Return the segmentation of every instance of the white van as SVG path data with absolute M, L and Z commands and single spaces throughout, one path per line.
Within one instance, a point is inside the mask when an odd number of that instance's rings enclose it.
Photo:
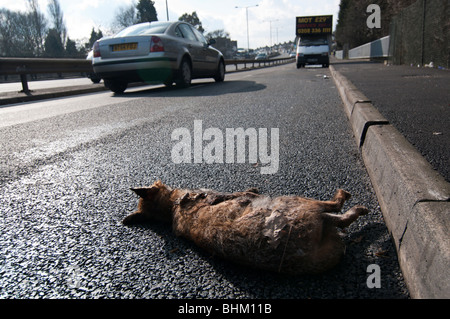
M 306 64 L 320 64 L 324 67 L 329 67 L 329 42 L 327 36 L 315 37 L 309 36 L 311 37 L 302 37 L 298 39 L 297 48 L 296 60 L 297 68 L 305 67 Z

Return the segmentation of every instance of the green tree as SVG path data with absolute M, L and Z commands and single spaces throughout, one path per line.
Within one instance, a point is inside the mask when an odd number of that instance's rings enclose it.
M 136 7 L 137 11 L 137 17 L 138 23 L 147 22 L 158 21 L 157 14 L 156 10 L 154 6 L 154 1 L 148 0 L 139 0 L 139 1 Z
M 65 56 L 71 58 L 79 58 L 82 56 L 81 52 L 78 51 L 75 41 L 74 41 L 69 38 L 67 38 L 65 50 Z
M 86 51 L 90 51 L 92 48 L 95 42 L 103 37 L 103 34 L 101 30 L 99 28 L 97 33 L 93 27 L 90 35 L 89 42 L 85 43 L 85 47 Z
M 202 26 L 202 24 L 196 12 L 195 10 L 192 14 L 185 13 L 177 20 L 190 23 L 192 25 L 197 28 L 197 30 L 201 32 L 202 33 L 204 33 L 205 29 Z
M 223 38 L 224 39 L 228 39 L 230 38 L 230 34 L 223 29 L 220 29 L 216 30 L 209 32 L 205 35 L 205 37 L 207 40 Z
M 45 56 L 53 58 L 58 58 L 63 57 L 65 52 L 63 44 L 59 33 L 56 29 L 52 28 L 53 29 L 50 29 L 45 40 L 44 46 L 45 50 Z

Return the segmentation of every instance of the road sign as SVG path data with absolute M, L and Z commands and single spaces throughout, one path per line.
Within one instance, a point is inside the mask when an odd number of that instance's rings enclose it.
M 296 17 L 296 36 L 309 35 L 327 35 L 332 33 L 332 25 L 333 15 L 327 15 L 325 16 L 314 16 Z

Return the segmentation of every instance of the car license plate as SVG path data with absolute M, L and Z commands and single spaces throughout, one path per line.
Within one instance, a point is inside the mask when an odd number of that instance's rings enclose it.
M 318 60 L 319 59 L 311 58 L 306 61 L 308 62 L 317 62 Z
M 125 43 L 123 44 L 119 44 L 113 45 L 112 51 L 114 52 L 121 51 L 132 50 L 136 50 L 137 48 L 137 43 Z

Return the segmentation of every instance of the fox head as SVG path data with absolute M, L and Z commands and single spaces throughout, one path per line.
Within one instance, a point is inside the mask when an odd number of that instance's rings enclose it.
M 154 220 L 155 221 L 172 222 L 172 208 L 173 204 L 170 198 L 170 196 L 172 189 L 161 182 L 162 181 L 157 181 L 151 187 L 130 188 L 140 197 L 138 205 L 137 211 L 123 219 L 123 224 L 128 225 L 142 223 Z

